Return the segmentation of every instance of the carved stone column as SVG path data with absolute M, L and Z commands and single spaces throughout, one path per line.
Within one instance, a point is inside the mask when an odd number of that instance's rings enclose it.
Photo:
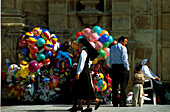
M 18 44 L 19 40 L 18 40 L 22 33 L 24 32 L 23 29 L 25 26 L 25 22 L 23 13 L 20 11 L 22 11 L 22 7 L 21 6 L 22 2 L 19 0 L 2 0 L 2 3 L 1 22 L 2 29 L 1 33 L 1 40 L 2 44 L 1 44 L 2 62 L 2 69 L 0 69 L 4 72 L 6 72 L 6 64 L 5 59 L 8 58 L 9 58 L 11 63 L 17 63 L 18 51 Z
M 80 3 L 85 6 L 85 9 L 78 12 L 77 13 L 78 16 L 81 17 L 83 24 L 87 25 L 87 27 L 89 27 L 98 23 L 98 17 L 103 15 L 104 14 L 95 8 L 95 6 L 101 1 L 97 0 L 81 0 Z
M 63 40 L 67 40 L 71 37 L 68 36 L 70 36 L 68 30 L 68 15 L 67 4 L 67 0 L 48 0 L 48 22 L 49 30 L 54 33 L 57 34 L 58 37 L 61 43 L 65 41 Z
M 20 36 L 24 32 L 23 29 L 25 26 L 24 16 L 21 11 L 22 11 L 22 6 L 21 8 L 22 0 L 2 0 L 2 3 L 1 8 L 2 6 L 1 15 L 1 51 L 1 72 L 7 72 L 7 68 L 5 60 L 6 59 L 8 58 L 10 60 L 10 64 L 15 63 L 17 64 L 18 62 L 18 55 L 19 47 L 18 49 L 19 44 L 18 44 Z M 8 95 L 7 85 L 2 83 L 6 82 L 5 81 L 5 77 L 3 77 L 1 76 L 2 85 L 1 89 L 1 99 L 3 103 L 6 102 L 8 102 L 8 99 L 6 98 L 13 98 L 12 96 L 10 97 Z
M 127 47 L 128 51 L 128 58 L 130 66 L 129 79 L 128 85 L 127 88 L 127 93 L 131 91 L 132 91 L 133 86 L 133 82 L 132 78 L 134 74 L 136 64 L 135 63 L 135 52 L 137 44 L 136 41 L 130 40 L 129 39 Z

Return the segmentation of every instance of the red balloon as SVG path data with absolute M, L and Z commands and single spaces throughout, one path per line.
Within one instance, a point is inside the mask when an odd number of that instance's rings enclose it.
M 36 62 L 32 61 L 31 63 L 30 61 L 28 68 L 30 71 L 31 72 L 36 72 L 39 68 L 39 64 Z
M 21 39 L 19 42 L 20 47 L 27 47 L 27 43 L 26 39 Z
M 31 47 L 29 49 L 31 53 L 35 53 L 39 51 L 38 50 L 37 46 L 33 45 L 31 45 Z
M 30 51 L 29 56 L 31 59 L 35 59 L 36 58 L 35 53 L 31 53 Z
M 83 35 L 82 32 L 80 32 L 80 31 L 75 34 L 75 38 L 76 40 L 79 36 Z

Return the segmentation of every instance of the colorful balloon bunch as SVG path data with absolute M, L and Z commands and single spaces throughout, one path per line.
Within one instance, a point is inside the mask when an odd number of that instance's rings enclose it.
M 8 71 L 7 82 L 9 83 L 8 88 L 9 92 L 10 91 L 8 95 L 11 96 L 13 95 L 17 97 L 19 101 L 23 97 L 24 101 L 28 100 L 33 101 L 35 95 L 35 91 L 36 93 L 38 89 L 43 88 L 47 80 L 44 80 L 48 77 L 44 73 L 45 69 L 43 68 L 47 68 L 49 66 L 51 59 L 50 61 L 51 58 L 60 47 L 61 45 L 58 41 L 58 37 L 54 34 L 50 34 L 49 30 L 43 29 L 39 28 L 41 27 L 36 27 L 31 31 L 27 32 L 23 35 L 21 37 L 19 43 L 20 48 L 21 46 L 21 50 L 18 56 L 19 56 L 20 61 L 20 65 L 12 64 L 8 67 Z M 49 77 L 49 83 L 48 88 L 53 88 L 50 86 L 56 87 L 57 83 L 58 85 L 57 79 L 54 75 L 52 78 L 53 74 Z M 41 88 L 40 86 L 35 88 L 35 82 L 37 85 L 41 85 Z M 43 91 L 39 91 L 40 94 Z M 41 79 L 37 79 L 41 77 Z M 40 81 L 43 80 L 43 82 Z
M 112 86 L 112 81 L 110 77 L 109 76 L 105 76 L 101 73 L 94 73 L 92 74 L 91 74 L 93 78 L 93 85 L 94 83 L 96 97 L 100 99 L 105 97 L 109 96 L 112 90 L 111 84 Z
M 85 36 L 91 45 L 97 50 L 98 50 L 99 54 L 98 58 L 96 58 L 93 62 L 93 64 L 95 64 L 99 61 L 97 60 L 101 60 L 107 58 L 110 54 L 110 49 L 108 48 L 110 44 L 114 42 L 113 39 L 114 38 L 110 35 L 109 34 L 107 30 L 105 30 L 102 28 L 98 26 L 94 26 L 93 29 L 87 28 L 83 29 L 82 33 L 81 31 L 80 31 L 75 34 L 75 39 L 77 40 L 73 41 L 72 46 L 72 47 L 75 51 L 75 55 L 78 56 L 79 51 L 80 52 L 78 48 L 78 41 L 81 37 L 82 39 L 82 36 Z
M 46 29 L 42 29 L 39 27 L 35 27 L 32 31 L 28 32 L 24 35 L 22 35 L 21 40 L 20 38 L 19 44 L 21 48 L 21 53 L 19 54 L 20 56 L 20 60 L 24 60 L 29 63 L 29 67 L 28 68 L 30 72 L 35 72 L 41 67 L 44 65 L 45 66 L 50 64 L 50 58 L 60 47 L 61 46 L 59 42 L 57 42 L 58 38 L 55 34 L 50 34 L 50 32 Z

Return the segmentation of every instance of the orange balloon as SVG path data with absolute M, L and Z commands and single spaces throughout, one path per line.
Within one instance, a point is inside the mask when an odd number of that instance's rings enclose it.
M 72 48 L 76 50 L 80 47 L 78 45 L 76 42 L 76 40 L 72 42 Z
M 107 30 L 102 30 L 100 34 L 100 36 L 104 34 L 107 34 L 109 37 L 109 34 Z
M 42 31 L 40 27 L 35 27 L 32 31 L 35 37 L 36 36 L 40 36 Z

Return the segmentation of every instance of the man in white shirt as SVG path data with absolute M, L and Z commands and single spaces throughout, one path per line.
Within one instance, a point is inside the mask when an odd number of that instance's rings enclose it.
M 117 91 L 119 83 L 120 83 L 121 92 L 120 97 L 120 105 L 121 107 L 125 107 L 126 105 L 126 88 L 128 83 L 129 77 L 129 66 L 127 50 L 126 46 L 128 41 L 127 37 L 121 36 L 118 40 L 118 44 L 114 45 L 110 48 L 110 57 L 109 64 L 111 68 L 112 75 L 110 76 L 112 79 L 112 102 L 113 106 L 117 107 L 118 105 L 118 91 Z

